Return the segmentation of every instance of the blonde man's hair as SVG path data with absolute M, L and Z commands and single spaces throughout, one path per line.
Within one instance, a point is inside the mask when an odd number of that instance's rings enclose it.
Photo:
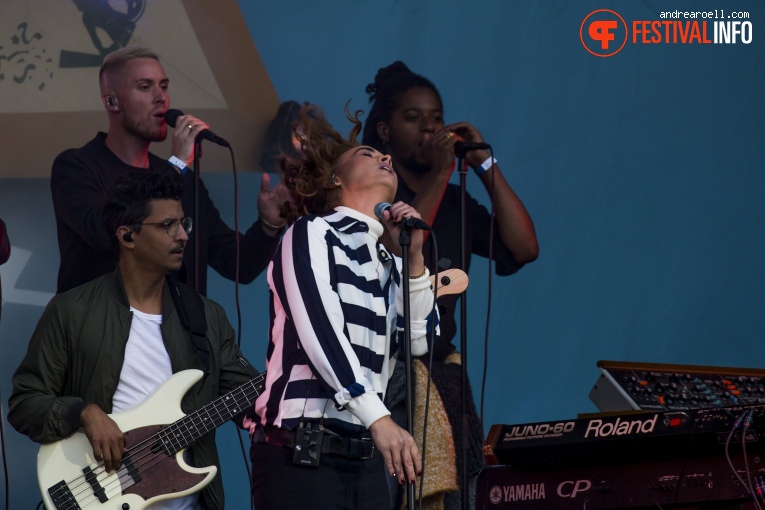
M 154 52 L 148 48 L 144 47 L 125 47 L 108 54 L 105 57 L 99 72 L 99 82 L 104 86 L 104 76 L 107 74 L 112 75 L 122 69 L 126 63 L 132 60 L 142 58 L 150 58 L 159 61 L 159 56 Z

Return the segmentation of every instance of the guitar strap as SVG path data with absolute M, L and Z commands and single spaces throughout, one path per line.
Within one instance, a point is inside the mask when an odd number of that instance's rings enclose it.
M 202 300 L 199 294 L 193 289 L 184 285 L 179 285 L 169 276 L 166 277 L 175 306 L 182 324 L 190 333 L 197 355 L 200 365 L 204 372 L 205 376 L 209 375 L 209 361 L 210 355 L 209 348 L 209 344 L 206 337 L 207 327 L 206 317 Z

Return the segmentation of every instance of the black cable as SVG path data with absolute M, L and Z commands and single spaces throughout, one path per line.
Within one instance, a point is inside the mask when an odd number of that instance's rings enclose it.
M 235 299 L 237 314 L 237 346 L 241 352 L 242 330 L 242 319 L 240 295 L 240 284 L 241 242 L 239 226 L 238 175 L 233 149 L 229 146 L 229 150 L 232 163 L 232 171 L 234 183 L 234 228 L 236 239 L 236 252 L 235 275 Z M 241 434 L 240 434 L 238 424 L 234 423 L 236 430 L 236 435 L 239 442 L 243 457 L 243 460 L 247 474 L 250 488 L 250 495 L 252 495 L 252 476 L 249 461 Z M 250 496 L 251 508 L 254 510 L 254 503 L 251 496 Z
M 486 383 L 488 368 L 489 334 L 492 300 L 493 278 L 493 257 L 494 235 L 494 223 L 495 219 L 494 204 L 495 178 L 495 171 L 496 165 L 493 151 L 490 147 L 490 157 L 492 162 L 490 179 L 491 183 L 489 196 L 491 205 L 489 245 L 487 302 L 486 319 L 484 342 L 484 360 L 482 372 L 482 378 L 480 404 L 480 417 L 481 435 L 483 438 L 484 416 L 484 408 Z
M 239 439 L 240 446 L 243 457 L 245 460 L 245 465 L 247 470 L 248 476 L 249 485 L 252 486 L 252 478 L 249 466 L 248 458 L 244 443 L 241 436 L 240 427 L 235 423 L 233 423 L 235 430 L 236 434 Z M 252 502 L 252 497 L 250 496 L 251 503 L 254 505 L 254 502 Z M 250 495 L 252 495 L 252 491 L 250 491 Z
M 2 448 L 2 459 L 4 476 L 5 490 L 5 508 L 9 510 L 9 494 L 10 486 L 9 488 L 8 469 L 4 425 L 4 417 L 1 403 L 0 406 L 0 445 Z M 2 390 L 0 387 L 0 402 L 5 401 L 2 397 Z
M 763 510 L 759 502 L 755 488 L 752 482 L 751 472 L 749 467 L 746 448 L 746 438 L 747 432 L 752 423 L 754 409 L 750 409 L 746 415 L 743 425 L 742 436 L 742 449 L 746 474 L 749 483 L 750 491 L 753 497 L 754 503 L 758 510 Z
M 237 314 L 237 345 L 241 351 L 242 329 L 242 319 L 240 297 L 240 283 L 241 243 L 239 227 L 239 212 L 238 189 L 238 176 L 233 148 L 229 147 L 230 154 L 232 162 L 232 171 L 234 183 L 234 228 L 236 235 L 236 244 L 235 283 L 235 299 Z
M 427 369 L 428 373 L 426 384 L 426 395 L 424 413 L 422 447 L 422 473 L 420 479 L 418 506 L 419 510 L 422 510 L 423 498 L 423 492 L 425 476 L 426 458 L 427 428 L 430 398 L 431 381 L 432 377 L 433 354 L 435 349 L 435 333 L 436 329 L 435 324 L 439 282 L 439 277 L 437 240 L 435 234 L 431 230 L 430 234 L 432 241 L 432 252 L 435 270 L 433 306 L 430 316 L 434 326 L 430 332 L 431 340 L 429 348 Z
M 744 419 L 748 411 L 743 411 L 735 421 L 726 439 L 725 444 L 724 451 L 727 462 L 733 473 L 741 484 L 750 495 L 754 496 L 753 492 L 747 484 L 741 477 L 732 462 L 730 455 L 730 443 L 734 433 Z

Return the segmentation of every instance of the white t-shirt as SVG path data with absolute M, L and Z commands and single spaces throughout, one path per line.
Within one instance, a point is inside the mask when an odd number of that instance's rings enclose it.
M 144 313 L 130 306 L 133 316 L 125 352 L 125 356 L 118 385 L 113 398 L 113 412 L 116 413 L 132 409 L 142 402 L 157 389 L 159 385 L 172 375 L 171 362 L 163 341 L 161 333 L 162 316 Z M 199 506 L 199 493 L 190 496 L 158 502 L 146 507 L 151 510 L 197 510 Z

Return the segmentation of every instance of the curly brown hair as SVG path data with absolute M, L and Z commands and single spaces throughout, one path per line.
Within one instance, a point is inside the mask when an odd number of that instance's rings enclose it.
M 363 126 L 359 118 L 364 113 L 359 109 L 351 115 L 346 104 L 345 113 L 347 118 L 353 125 L 347 139 L 338 133 L 325 118 L 320 108 L 313 105 L 304 105 L 301 109 L 299 119 L 292 124 L 292 131 L 301 142 L 301 152 L 299 160 L 283 158 L 280 163 L 286 185 L 292 190 L 295 200 L 295 208 L 286 211 L 282 209 L 282 214 L 290 225 L 304 214 L 324 215 L 339 204 L 339 188 L 334 177 L 339 176 L 337 162 L 342 154 L 359 145 L 357 138 Z

